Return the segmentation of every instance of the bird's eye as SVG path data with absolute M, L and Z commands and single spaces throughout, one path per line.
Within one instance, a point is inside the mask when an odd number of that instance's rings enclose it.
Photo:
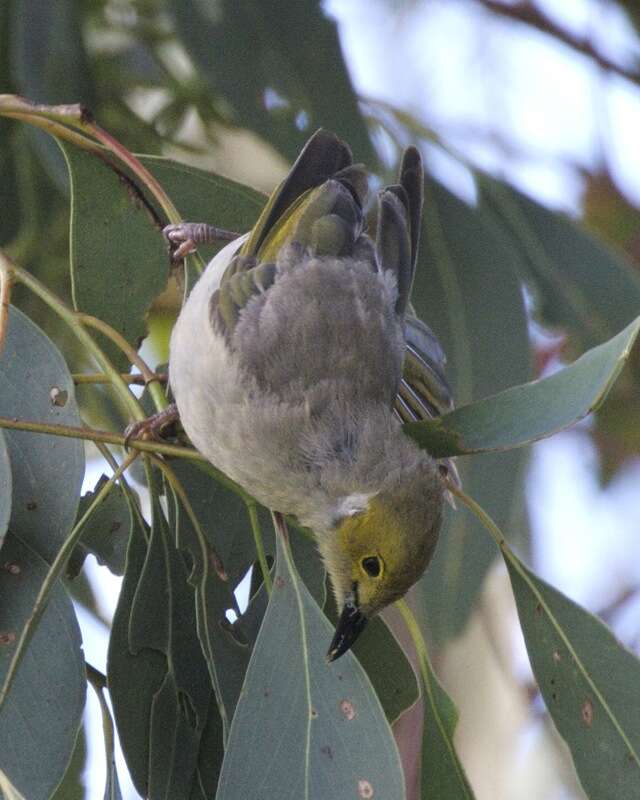
M 376 556 L 369 556 L 362 559 L 361 564 L 363 569 L 369 576 L 374 578 L 379 576 L 381 572 L 381 564 L 380 559 Z

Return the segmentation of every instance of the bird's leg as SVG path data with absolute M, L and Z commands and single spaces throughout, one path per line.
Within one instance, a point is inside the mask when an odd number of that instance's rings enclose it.
M 181 260 L 187 255 L 197 250 L 198 245 L 205 244 L 212 244 L 219 241 L 231 241 L 238 238 L 240 234 L 213 226 L 205 223 L 196 223 L 185 222 L 166 226 L 163 230 L 163 235 L 169 244 L 174 262 Z
M 128 425 L 124 432 L 125 439 L 124 443 L 127 448 L 132 439 L 145 439 L 157 440 L 163 437 L 163 430 L 169 425 L 175 422 L 179 419 L 179 413 L 175 403 L 172 403 L 161 411 L 143 420 L 132 423 Z

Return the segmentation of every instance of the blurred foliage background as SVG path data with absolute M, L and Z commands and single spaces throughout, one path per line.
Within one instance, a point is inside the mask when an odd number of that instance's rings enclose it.
M 640 123 L 640 15 L 633 0 L 516 0 L 334 0 L 330 2 L 150 0 L 5 0 L 0 5 L 0 90 L 48 104 L 82 102 L 103 127 L 135 152 L 166 155 L 268 191 L 282 175 L 310 133 L 320 126 L 335 130 L 383 180 L 393 174 L 401 148 L 411 141 L 421 145 L 433 182 L 428 186 L 423 237 L 423 268 L 416 285 L 416 306 L 446 345 L 458 400 L 468 401 L 549 371 L 616 332 L 640 310 L 640 160 L 636 141 Z M 637 495 L 640 443 L 640 354 L 633 361 L 602 411 L 575 430 L 525 453 L 489 458 L 466 467 L 465 486 L 499 519 L 541 573 L 604 618 L 632 648 L 640 648 L 640 545 Z M 545 717 L 516 630 L 514 609 L 503 570 L 492 570 L 493 551 L 456 520 L 440 548 L 432 582 L 423 588 L 439 673 L 461 711 L 458 746 L 479 798 L 581 798 L 569 759 Z M 0 120 L 0 246 L 65 298 L 70 296 L 68 265 L 69 186 L 63 157 L 51 139 L 19 124 Z M 157 361 L 165 359 L 168 333 L 181 299 L 174 287 L 158 298 L 148 316 Z M 68 335 L 37 301 L 17 289 L 15 299 L 63 347 L 73 372 L 84 366 Z M 121 423 L 104 396 L 80 392 L 85 418 L 102 428 Z M 113 598 L 105 599 L 101 582 L 74 592 L 91 613 L 108 617 Z M 84 737 L 61 798 L 82 797 L 84 750 Z

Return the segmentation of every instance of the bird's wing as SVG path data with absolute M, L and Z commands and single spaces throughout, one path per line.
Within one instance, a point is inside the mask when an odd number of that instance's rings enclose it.
M 399 180 L 397 184 L 385 187 L 380 193 L 376 243 L 378 262 L 383 269 L 388 269 L 394 272 L 398 289 L 398 297 L 395 309 L 399 315 L 404 315 L 407 310 L 415 271 L 421 224 L 423 201 L 423 185 L 424 181 L 422 161 L 419 151 L 411 145 L 404 153 L 399 173 Z
M 404 154 L 399 173 L 399 183 L 382 191 L 378 229 L 378 246 L 381 263 L 386 259 L 389 264 L 396 262 L 398 291 L 397 311 L 404 316 L 404 330 L 406 346 L 402 376 L 394 404 L 395 411 L 403 422 L 418 420 L 437 416 L 453 408 L 452 394 L 445 375 L 446 357 L 440 344 L 435 335 L 427 325 L 415 316 L 409 302 L 416 264 L 422 218 L 424 181 L 422 161 L 419 151 L 414 147 L 409 147 Z M 403 217 L 395 231 L 387 218 L 391 216 L 390 209 L 397 206 L 396 199 L 405 207 Z
M 446 357 L 435 335 L 427 325 L 415 316 L 408 314 L 405 320 L 405 335 L 406 347 L 402 378 L 395 401 L 394 408 L 402 423 L 435 417 L 452 409 L 453 405 L 452 393 L 445 374 Z
M 285 245 L 294 241 L 311 254 L 324 256 L 353 256 L 369 258 L 375 268 L 375 254 L 372 247 L 365 248 L 369 238 L 362 235 L 365 227 L 363 207 L 367 192 L 367 173 L 362 166 L 353 164 L 350 150 L 338 137 L 320 129 L 308 142 L 285 179 L 273 193 L 246 241 L 229 264 L 210 302 L 210 317 L 214 327 L 230 341 L 242 310 L 252 298 L 270 288 L 276 277 L 276 263 Z
M 294 242 L 315 255 L 356 258 L 370 263 L 372 269 L 393 272 L 398 289 L 395 311 L 399 320 L 403 320 L 406 345 L 402 376 L 395 401 L 396 412 L 403 421 L 435 416 L 452 408 L 451 393 L 444 374 L 445 357 L 435 336 L 427 326 L 412 315 L 409 300 L 416 263 L 423 203 L 423 172 L 421 156 L 416 148 L 410 146 L 403 156 L 397 184 L 386 187 L 379 192 L 375 243 L 367 236 L 364 209 L 367 192 L 367 173 L 361 165 L 353 165 L 350 149 L 334 134 L 320 130 L 308 142 L 285 179 L 273 193 L 250 235 L 229 264 L 210 302 L 210 315 L 213 325 L 230 343 L 242 311 L 252 298 L 267 291 L 276 279 L 278 258 L 286 244 Z M 334 329 L 356 323 L 334 318 Z M 395 370 L 388 370 L 390 381 Z M 331 353 L 324 360 L 331 361 Z

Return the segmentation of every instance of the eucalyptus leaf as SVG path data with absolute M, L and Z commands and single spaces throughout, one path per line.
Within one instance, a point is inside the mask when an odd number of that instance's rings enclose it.
M 640 307 L 640 277 L 623 256 L 564 215 L 553 212 L 504 183 L 482 176 L 479 181 L 482 205 L 491 210 L 507 234 L 512 236 L 522 256 L 516 265 L 533 289 L 537 301 L 536 308 L 545 323 L 575 332 L 588 347 L 611 337 L 634 319 Z
M 10 530 L 48 562 L 52 562 L 75 521 L 84 471 L 84 446 L 80 440 L 16 430 L 6 430 L 4 435 L 10 457 L 13 481 L 13 495 Z M 0 415 L 47 424 L 81 425 L 75 398 L 73 382 L 63 358 L 51 340 L 21 312 L 11 306 L 6 341 L 0 357 Z
M 136 519 L 129 542 L 124 578 L 113 621 L 108 651 L 107 670 L 108 684 L 115 720 L 122 749 L 133 783 L 140 794 L 146 797 L 148 788 L 149 734 L 153 696 L 159 689 L 167 671 L 166 656 L 155 649 L 145 648 L 135 652 L 130 648 L 129 629 L 131 610 L 147 550 L 147 528 L 140 519 Z
M 266 202 L 267 198 L 264 194 L 250 187 L 220 175 L 166 158 L 141 155 L 139 159 L 161 184 L 172 200 L 185 220 L 196 222 L 207 222 L 220 228 L 242 233 L 252 228 Z M 222 242 L 220 247 L 228 243 Z
M 210 7 L 191 0 L 172 0 L 170 6 L 181 41 L 203 77 L 230 110 L 234 120 L 240 125 L 256 132 L 277 148 L 288 159 L 294 159 L 311 132 L 321 126 L 329 127 L 352 144 L 358 158 L 371 164 L 376 160 L 342 54 L 336 26 L 317 0 L 302 0 L 294 4 L 281 0 L 276 0 L 267 6 L 255 0 L 240 5 L 227 0 Z
M 175 462 L 172 466 L 186 493 L 209 546 L 218 553 L 222 561 L 231 586 L 235 587 L 256 559 L 256 549 L 246 505 L 240 496 L 217 481 L 198 465 L 183 459 Z M 266 554 L 275 555 L 273 531 L 269 512 L 258 506 L 258 518 Z M 195 536 L 190 521 L 183 516 L 180 521 L 184 537 L 188 540 Z M 195 542 L 192 549 L 197 553 Z
M 570 366 L 546 378 L 508 389 L 498 394 L 459 408 L 434 420 L 406 424 L 404 431 L 437 457 L 511 449 L 551 435 L 573 424 L 599 408 L 627 360 L 640 329 L 640 316 L 614 338 L 590 350 Z
M 207 666 L 197 635 L 194 589 L 188 583 L 189 572 L 181 554 L 175 547 L 176 537 L 171 533 L 158 499 L 156 487 L 152 487 L 152 527 L 143 562 L 140 540 L 132 551 L 131 574 L 137 579 L 133 597 L 127 592 L 123 617 L 127 619 L 126 636 L 119 629 L 116 646 L 110 645 L 110 685 L 116 684 L 112 694 L 116 716 L 122 718 L 133 737 L 122 748 L 131 745 L 136 771 L 135 779 L 150 800 L 190 798 L 194 785 L 199 782 L 197 771 L 201 737 L 208 720 L 212 692 Z M 141 656 L 143 666 L 153 666 L 153 684 L 148 682 L 136 688 L 146 693 L 135 702 L 137 707 L 142 703 L 146 713 L 141 724 L 131 725 L 130 709 L 123 709 L 123 702 L 132 701 L 122 683 L 122 670 L 130 656 Z M 160 660 L 147 658 L 150 652 L 165 656 Z M 161 685 L 155 684 L 162 674 Z
M 106 765 L 106 774 L 104 800 L 122 800 L 122 796 L 118 776 L 115 757 L 115 733 L 110 710 L 104 695 L 103 689 L 94 686 L 101 711 Z M 88 665 L 87 669 L 92 670 Z
M 124 574 L 127 547 L 133 524 L 132 513 L 128 500 L 120 483 L 116 483 L 102 503 L 97 508 L 86 524 L 82 537 L 73 554 L 67 571 L 68 577 L 74 577 L 78 574 L 87 555 L 91 553 L 95 555 L 99 564 L 107 566 L 116 576 Z M 78 520 L 82 517 L 109 478 L 102 474 L 94 489 L 82 496 L 78 511 Z
M 166 247 L 160 232 L 161 223 L 132 181 L 117 173 L 93 154 L 59 140 L 67 164 L 71 188 L 70 265 L 73 304 L 76 309 L 99 318 L 113 327 L 136 349 L 146 335 L 145 315 L 154 299 L 166 288 L 169 266 Z M 128 371 L 130 364 L 126 356 L 110 342 L 106 341 L 103 348 L 122 371 Z
M 16 160 L 15 137 L 9 121 L 0 119 L 0 206 L 3 210 L 0 220 L 0 245 L 5 246 L 11 242 L 19 233 L 21 222 L 21 210 L 19 200 L 19 185 L 16 167 Z M 0 48 L 3 48 L 4 33 L 2 22 L 2 16 L 8 9 L 8 5 L 4 4 L 0 9 Z M 2 79 L 0 66 L 0 82 L 5 85 Z
M 640 796 L 640 661 L 620 644 L 603 623 L 528 570 L 507 547 L 502 548 L 515 596 L 520 620 L 535 677 L 553 721 L 570 749 L 579 778 L 590 800 L 632 800 Z
M 13 785 L 29 800 L 48 800 L 63 776 L 73 752 L 82 718 L 85 699 L 86 681 L 80 632 L 72 604 L 63 587 L 58 583 L 52 590 L 49 602 L 28 646 L 10 690 L 0 710 L 0 752 L 2 756 L 2 768 Z M 0 553 L 0 686 L 4 683 L 20 635 L 29 619 L 37 596 L 47 573 L 48 565 L 34 550 L 12 533 L 8 533 Z
M 458 719 L 458 712 L 453 702 L 440 684 L 426 655 L 422 658 L 421 685 L 423 694 L 424 712 L 422 747 L 421 780 L 421 800 L 473 800 L 474 795 L 454 746 L 454 735 Z
M 338 662 L 328 665 L 325 653 L 332 634 L 330 625 L 297 574 L 288 545 L 278 537 L 276 577 L 268 608 L 254 649 L 232 725 L 217 795 L 218 800 L 234 800 L 239 797 L 255 800 L 262 797 L 351 799 L 355 797 L 383 797 L 387 800 L 404 797 L 404 781 L 394 740 L 381 707 L 364 672 L 353 655 L 347 652 Z M 276 749 L 260 746 L 264 741 L 278 743 Z
M 402 647 L 392 632 L 385 617 L 387 613 L 382 616 L 377 616 L 370 619 L 363 633 L 358 637 L 351 650 L 365 671 L 382 706 L 389 724 L 393 725 L 402 714 L 419 699 L 420 693 L 415 673 Z M 334 627 L 338 617 L 334 599 L 330 597 L 324 609 L 326 615 Z
M 3 432 L 0 429 L 0 546 L 1 546 L 7 529 L 11 513 L 12 501 L 12 481 L 11 466 L 7 447 Z
M 44 103 L 83 103 L 88 107 L 95 107 L 96 93 L 81 30 L 82 5 L 72 0 L 60 0 L 54 6 L 46 0 L 13 0 L 10 4 L 12 13 L 10 59 L 12 76 L 19 93 L 33 101 Z M 45 168 L 61 190 L 67 186 L 63 160 L 51 138 L 39 130 L 30 128 L 28 134 Z
M 50 800 L 86 800 L 86 788 L 84 780 L 84 775 L 87 764 L 87 750 L 88 726 L 85 719 L 80 728 L 72 755 L 63 778 Z M 121 798 L 113 798 L 113 800 L 121 800 Z
M 440 340 L 448 359 L 447 372 L 456 404 L 462 404 L 531 379 L 531 361 L 527 323 L 520 282 L 514 267 L 520 256 L 493 221 L 476 209 L 471 208 L 434 181 L 428 180 L 425 186 L 425 210 L 418 262 L 411 300 L 419 317 L 429 324 Z M 496 553 L 477 522 L 466 515 L 448 513 L 433 562 L 419 583 L 423 606 L 415 612 L 437 642 L 461 632 Z M 500 524 L 507 526 L 521 495 L 525 451 L 467 459 L 458 463 L 463 485 Z

